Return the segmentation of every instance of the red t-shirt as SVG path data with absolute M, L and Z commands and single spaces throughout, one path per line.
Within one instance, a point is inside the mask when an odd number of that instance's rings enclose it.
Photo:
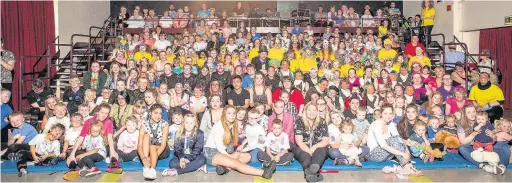
M 418 42 L 416 46 L 412 46 L 414 45 L 411 43 L 409 43 L 406 45 L 405 52 L 406 57 L 407 55 L 414 56 L 416 55 L 415 48 L 415 47 L 420 46 L 422 49 L 424 54 L 426 53 L 426 49 L 425 48 L 423 44 L 422 46 L 422 44 Z
M 301 105 L 305 104 L 304 97 L 302 94 L 298 89 L 294 88 L 291 93 L 289 101 L 294 103 L 296 106 L 298 111 L 300 111 Z M 272 103 L 275 103 L 280 97 L 281 92 L 281 88 L 277 88 L 272 94 Z
M 103 127 L 104 135 L 105 137 L 110 134 L 113 134 L 113 123 L 111 119 L 109 118 L 108 118 L 103 121 Z M 93 116 L 93 117 L 89 119 L 86 121 L 85 122 L 82 128 L 82 132 L 81 130 L 80 135 L 82 137 L 84 137 L 88 134 L 89 130 L 90 127 L 92 123 L 96 121 L 96 116 Z

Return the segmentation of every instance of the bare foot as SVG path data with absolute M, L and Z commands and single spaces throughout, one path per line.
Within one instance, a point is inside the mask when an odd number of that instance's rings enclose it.
M 359 167 L 362 167 L 362 163 L 358 160 L 356 159 L 355 163 L 354 164 Z

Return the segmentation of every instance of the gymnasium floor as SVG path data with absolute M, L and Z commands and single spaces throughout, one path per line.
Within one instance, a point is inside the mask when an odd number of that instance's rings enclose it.
M 498 176 L 490 174 L 478 169 L 437 169 L 435 170 L 423 170 L 425 176 L 417 177 L 410 177 L 406 179 L 399 179 L 394 175 L 382 173 L 378 170 L 352 171 L 345 171 L 337 173 L 328 173 L 324 174 L 324 182 L 414 182 L 503 182 L 512 181 L 512 172 L 508 170 L 505 175 Z M 175 178 L 167 177 L 163 178 L 160 176 L 154 182 L 304 182 L 303 176 L 302 172 L 278 172 L 271 180 L 267 180 L 251 176 L 242 175 L 236 172 L 231 172 L 224 176 L 217 176 L 215 172 L 211 172 L 207 174 L 201 173 L 192 173 Z M 2 173 L 1 178 L 1 182 L 63 182 L 62 178 L 63 172 L 51 174 L 45 173 L 29 173 L 26 177 L 18 178 L 16 174 L 6 174 Z M 82 178 L 75 180 L 81 182 L 139 182 L 144 181 L 141 172 L 126 172 L 120 175 L 103 173 L 94 177 L 88 178 Z

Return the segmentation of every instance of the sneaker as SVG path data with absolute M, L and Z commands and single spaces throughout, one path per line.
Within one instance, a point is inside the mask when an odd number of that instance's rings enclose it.
M 151 176 L 151 177 L 153 180 L 157 179 L 157 173 L 155 168 L 150 168 Z
M 264 168 L 264 172 L 262 176 L 263 178 L 267 179 L 271 179 L 276 169 L 276 163 L 277 162 L 273 161 L 268 165 L 269 166 Z
M 292 163 L 292 161 L 288 161 L 282 164 L 279 165 L 283 166 L 290 166 Z
M 166 169 L 162 172 L 162 176 L 164 177 L 171 176 L 177 176 L 178 174 L 177 170 L 174 168 L 170 169 Z
M 106 171 L 109 173 L 118 174 L 122 174 L 123 170 L 120 166 L 119 162 L 118 161 L 114 161 L 116 162 L 113 162 L 108 166 Z
M 307 169 L 306 174 L 308 175 L 312 175 L 318 173 L 320 169 L 320 166 L 317 164 L 313 164 Z
M 26 170 L 22 168 L 23 169 L 20 169 L 18 173 L 18 177 L 22 177 L 26 175 L 27 175 L 28 171 L 27 173 L 27 170 Z
M 307 175 L 306 177 L 306 181 L 309 182 L 321 182 L 323 179 L 323 175 L 319 173 L 314 173 L 316 174 Z
M 10 160 L 14 160 L 15 162 L 15 154 L 14 153 L 10 153 L 7 155 L 7 159 Z
M 67 181 L 71 181 L 76 179 L 80 177 L 79 170 L 77 169 L 71 169 L 66 173 L 64 174 L 63 179 Z
M 89 172 L 90 170 L 88 168 L 84 167 L 80 170 L 79 169 L 79 174 L 81 177 L 85 177 Z
M 262 168 L 264 168 L 268 167 L 271 163 L 271 161 L 263 161 L 262 166 Z
M 482 169 L 486 172 L 491 173 L 496 175 L 500 175 L 504 174 L 505 170 L 505 167 L 502 165 L 484 165 Z
M 102 172 L 96 167 L 93 168 L 89 170 L 89 172 L 84 176 L 87 177 L 91 177 L 99 174 Z
M 197 172 L 202 172 L 206 174 L 208 173 L 208 169 L 207 169 L 206 165 L 201 166 L 198 170 L 197 168 Z
M 344 165 L 348 164 L 348 160 L 346 159 L 335 158 L 334 162 L 333 160 L 333 165 Z
M 221 165 L 217 166 L 216 167 L 216 171 L 217 175 L 223 175 L 228 173 L 229 171 L 228 169 L 223 166 L 219 166 Z
M 143 171 L 143 177 L 146 179 L 151 179 L 151 173 L 149 168 L 145 168 L 144 166 Z

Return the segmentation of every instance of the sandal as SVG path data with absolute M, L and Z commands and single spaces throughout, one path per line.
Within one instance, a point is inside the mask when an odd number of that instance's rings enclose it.
M 206 174 L 208 173 L 208 171 L 206 165 L 201 166 L 198 170 L 197 168 L 197 172 L 202 172 Z
M 162 172 L 162 176 L 164 177 L 171 176 L 176 176 L 178 175 L 177 170 L 173 168 L 174 169 L 166 169 Z

